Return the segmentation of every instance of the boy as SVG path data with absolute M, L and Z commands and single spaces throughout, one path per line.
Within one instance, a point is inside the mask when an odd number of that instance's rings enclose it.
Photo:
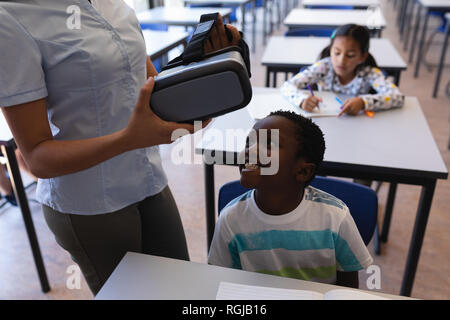
M 308 185 L 323 159 L 325 144 L 322 132 L 311 120 L 291 112 L 277 111 L 255 124 L 253 129 L 260 133 L 262 129 L 272 130 L 278 129 L 279 138 L 278 144 L 268 139 L 266 147 L 259 143 L 256 148 L 265 148 L 272 158 L 278 155 L 279 167 L 278 172 L 273 175 L 260 174 L 263 167 L 268 164 L 261 164 L 259 156 L 257 164 L 248 164 L 249 152 L 254 146 L 249 146 L 248 138 L 245 150 L 246 164 L 239 166 L 241 175 L 240 182 L 244 187 L 253 189 L 233 200 L 223 209 L 219 217 L 209 254 L 208 263 L 216 265 L 257 272 L 358 288 L 358 270 L 364 269 L 372 263 L 372 259 L 345 204 L 333 196 Z

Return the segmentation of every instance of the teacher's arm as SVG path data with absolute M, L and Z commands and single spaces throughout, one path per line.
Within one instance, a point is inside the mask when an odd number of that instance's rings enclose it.
M 1 108 L 5 118 L 10 128 L 16 143 L 21 151 L 25 160 L 29 167 L 32 174 L 40 178 L 49 178 L 77 172 L 89 168 L 120 154 L 132 150 L 162 144 L 171 143 L 171 133 L 177 129 L 184 129 L 185 134 L 193 133 L 194 127 L 189 124 L 181 124 L 165 121 L 156 116 L 149 107 L 149 103 L 154 84 L 152 76 L 141 89 L 137 103 L 131 115 L 127 126 L 121 130 L 108 135 L 88 139 L 64 141 L 55 140 L 51 132 L 47 115 L 46 98 L 14 106 Z

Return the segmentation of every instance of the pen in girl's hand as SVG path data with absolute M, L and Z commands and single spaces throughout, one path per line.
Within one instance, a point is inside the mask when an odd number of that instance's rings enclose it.
M 312 97 L 313 96 L 314 96 L 313 90 L 312 89 L 310 85 L 311 84 L 307 84 L 307 86 Z M 320 110 L 319 104 L 321 103 L 319 103 L 317 106 L 318 109 Z
M 339 99 L 340 98 L 336 96 L 335 98 L 341 106 L 340 107 L 341 111 L 343 107 L 343 102 Z
M 307 86 L 310 92 L 311 96 L 314 96 L 314 94 L 310 85 L 309 83 Z

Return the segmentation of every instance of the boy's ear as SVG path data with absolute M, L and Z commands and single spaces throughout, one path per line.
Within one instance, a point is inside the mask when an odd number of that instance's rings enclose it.
M 316 170 L 316 166 L 314 163 L 308 162 L 304 159 L 302 158 L 297 160 L 296 171 L 296 178 L 297 182 L 304 184 L 308 181 L 313 177 Z

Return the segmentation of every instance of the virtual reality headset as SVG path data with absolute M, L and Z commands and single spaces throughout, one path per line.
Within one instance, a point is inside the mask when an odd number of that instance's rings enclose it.
M 191 123 L 196 120 L 204 120 L 237 110 L 244 107 L 250 102 L 252 95 L 249 53 L 248 47 L 244 40 L 240 39 L 239 46 L 232 46 L 204 55 L 204 43 L 208 38 L 211 30 L 216 22 L 218 13 L 202 16 L 191 39 L 182 55 L 169 62 L 155 78 L 155 84 L 150 103 L 151 110 L 161 118 L 168 121 Z M 228 39 L 232 40 L 231 32 L 225 29 Z

